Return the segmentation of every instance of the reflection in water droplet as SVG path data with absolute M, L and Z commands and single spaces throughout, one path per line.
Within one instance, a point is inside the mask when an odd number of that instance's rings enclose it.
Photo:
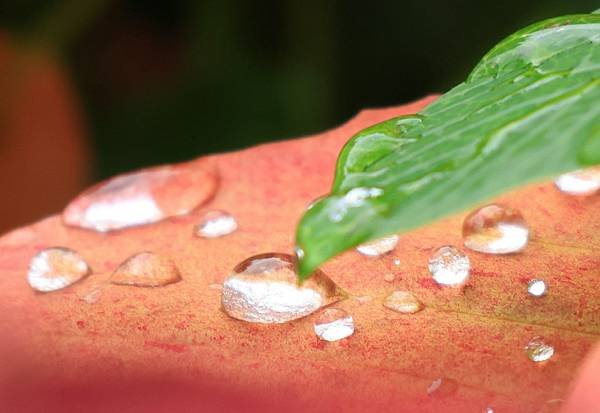
M 542 337 L 536 337 L 529 341 L 529 342 L 525 348 L 525 351 L 529 359 L 535 362 L 543 362 L 549 360 L 554 354 L 554 347 L 546 343 Z
M 396 247 L 399 240 L 399 235 L 392 235 L 386 237 L 380 238 L 360 245 L 355 249 L 360 253 L 364 255 L 374 257 L 382 255 L 390 252 Z
M 354 333 L 354 322 L 352 317 L 343 310 L 335 308 L 328 308 L 321 313 L 314 325 L 315 334 L 321 339 L 327 341 L 336 341 L 348 337 Z
M 349 208 L 355 208 L 363 206 L 368 199 L 372 198 L 376 198 L 383 195 L 383 189 L 377 188 L 357 187 L 359 188 L 353 188 L 342 197 L 336 201 L 329 213 L 329 218 L 334 222 L 339 222 L 345 218 Z
M 91 269 L 82 257 L 76 252 L 67 248 L 56 247 L 46 249 L 41 251 L 33 257 L 30 263 L 28 273 L 28 284 L 35 290 L 42 292 L 48 292 L 58 290 L 67 287 L 91 273 Z
M 384 281 L 389 282 L 393 282 L 395 279 L 395 275 L 392 273 L 388 273 L 384 275 Z
M 494 204 L 483 207 L 471 213 L 465 220 L 463 224 L 463 231 L 464 245 L 468 248 L 475 251 L 491 254 L 506 254 L 521 251 L 527 244 L 529 237 L 529 230 L 525 221 L 520 212 L 512 208 Z
M 400 266 L 401 264 L 401 263 L 400 259 L 395 259 L 394 258 L 393 263 L 396 266 Z
M 300 286 L 298 285 L 294 259 L 291 255 L 276 253 L 266 253 L 248 258 L 235 267 L 233 273 L 226 278 L 223 284 L 222 299 L 222 305 L 225 312 L 234 318 L 251 322 L 264 323 L 281 323 L 300 318 L 312 313 L 323 305 L 331 303 L 342 298 L 336 286 L 322 271 L 318 270 Z
M 142 287 L 155 287 L 162 286 L 180 281 L 181 276 L 173 261 L 168 258 L 149 252 L 143 252 L 134 255 L 122 263 L 115 271 L 112 275 L 110 280 L 113 284 L 137 286 Z
M 411 293 L 407 291 L 395 291 L 388 295 L 385 299 L 383 303 L 384 306 L 394 311 L 405 314 L 412 314 L 421 311 L 423 308 L 423 304 Z
M 541 297 L 547 294 L 547 287 L 546 282 L 540 279 L 533 279 L 529 281 L 527 290 L 529 294 L 535 297 Z
M 586 168 L 588 169 L 579 170 L 559 176 L 555 181 L 555 185 L 561 192 L 572 195 L 587 196 L 600 192 L 600 167 Z
M 197 236 L 205 238 L 214 238 L 224 236 L 233 233 L 238 227 L 236 220 L 232 215 L 224 211 L 214 210 L 206 213 L 199 224 L 196 226 L 194 231 Z
M 469 277 L 470 267 L 470 262 L 468 257 L 463 252 L 452 246 L 443 246 L 434 252 L 429 259 L 429 270 L 434 280 L 439 284 L 446 286 L 459 286 L 465 283 Z
M 175 165 L 155 167 L 114 177 L 91 188 L 74 199 L 63 211 L 63 219 L 66 224 L 103 232 L 152 223 L 174 216 L 187 214 L 212 197 L 218 186 L 218 174 L 215 166 L 211 159 L 201 159 L 196 161 Z
M 222 286 L 221 284 L 214 283 L 207 286 L 211 289 L 221 291 L 223 287 Z

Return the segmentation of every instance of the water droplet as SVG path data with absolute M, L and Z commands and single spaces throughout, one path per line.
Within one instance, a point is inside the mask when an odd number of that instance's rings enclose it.
M 146 287 L 153 287 L 162 286 L 180 281 L 181 276 L 173 261 L 168 258 L 149 252 L 143 252 L 134 255 L 123 262 L 115 271 L 112 275 L 110 280 L 113 284 Z
M 438 378 L 431 383 L 427 390 L 428 395 L 437 397 L 441 398 L 453 395 L 457 391 L 458 387 L 458 383 L 452 379 L 442 378 Z
M 527 290 L 529 294 L 535 297 L 541 297 L 547 294 L 547 287 L 546 282 L 540 279 L 533 279 L 529 281 Z
M 405 291 L 395 291 L 388 295 L 385 299 L 383 303 L 384 306 L 394 311 L 405 314 L 411 314 L 419 312 L 423 309 L 423 305 L 412 293 Z
M 375 198 L 383 195 L 383 189 L 377 188 L 357 187 L 359 188 L 353 188 L 342 197 L 338 199 L 332 207 L 329 213 L 329 218 L 334 222 L 339 222 L 345 218 L 349 208 L 355 208 L 363 206 L 368 199 Z
M 222 286 L 222 285 L 217 283 L 213 283 L 208 286 L 211 289 L 221 291 L 223 287 Z
M 554 354 L 554 347 L 546 343 L 542 337 L 536 337 L 529 341 L 529 342 L 525 348 L 525 351 L 529 359 L 535 362 L 543 362 L 549 360 Z
M 236 266 L 232 274 L 224 280 L 222 294 L 222 305 L 225 312 L 233 318 L 251 322 L 264 323 L 281 323 L 307 316 L 317 310 L 322 306 L 341 299 L 341 292 L 336 286 L 322 271 L 318 270 L 307 280 L 302 285 L 298 285 L 294 259 L 291 255 L 276 253 L 265 253 L 248 258 Z
M 195 228 L 195 234 L 200 237 L 207 238 L 215 238 L 227 235 L 233 233 L 238 227 L 236 220 L 232 215 L 224 211 L 218 210 L 214 210 L 206 213 L 199 224 Z
M 384 281 L 389 282 L 393 282 L 395 279 L 395 275 L 392 273 L 388 273 L 384 275 Z
M 468 248 L 475 251 L 491 254 L 505 254 L 518 252 L 525 248 L 527 244 L 529 236 L 529 229 L 521 213 L 515 209 L 495 204 L 491 204 L 483 207 L 475 211 L 467 216 L 463 224 L 463 231 L 464 245 Z
M 102 294 L 103 288 L 102 286 L 96 286 L 82 294 L 78 294 L 80 299 L 88 304 L 93 304 L 97 302 L 100 298 Z
M 468 257 L 463 252 L 452 246 L 443 246 L 434 252 L 429 259 L 429 270 L 435 281 L 439 284 L 447 286 L 458 286 L 463 284 L 468 280 L 470 269 L 470 262 Z
M 394 258 L 393 263 L 396 266 L 400 266 L 401 264 L 401 263 L 400 259 L 395 259 Z
M 488 407 L 484 409 L 483 412 L 484 413 L 494 413 L 494 410 L 490 407 Z
M 579 170 L 559 176 L 555 181 L 555 185 L 561 192 L 572 195 L 585 196 L 592 195 L 600 191 L 600 167 L 586 168 L 588 169 Z
M 170 217 L 187 214 L 213 196 L 218 186 L 218 174 L 215 166 L 211 159 L 201 159 L 196 161 L 174 165 L 156 167 L 117 176 L 94 186 L 75 198 L 64 210 L 63 219 L 65 224 L 103 232 L 157 222 Z
M 386 237 L 380 238 L 360 245 L 355 249 L 361 254 L 372 257 L 376 257 L 391 252 L 396 246 L 399 240 L 399 235 L 392 235 Z
M 319 316 L 314 325 L 315 334 L 321 339 L 327 341 L 337 341 L 350 336 L 354 333 L 354 322 L 352 317 L 344 310 L 336 308 L 327 308 Z
M 362 304 L 370 302 L 372 299 L 372 297 L 367 295 L 363 296 L 353 296 L 352 298 Z
M 33 257 L 30 263 L 28 273 L 28 282 L 33 289 L 42 292 L 48 292 L 58 290 L 66 287 L 85 277 L 91 273 L 91 269 L 82 257 L 76 252 L 67 248 L 55 247 L 46 249 L 41 251 Z

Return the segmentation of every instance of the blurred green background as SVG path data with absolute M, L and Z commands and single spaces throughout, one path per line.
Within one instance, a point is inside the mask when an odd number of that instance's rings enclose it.
M 368 2 L 308 0 L 298 1 L 87 0 L 24 0 L 1 2 L 0 25 L 17 38 L 28 38 L 56 49 L 83 105 L 88 137 L 92 143 L 96 179 L 146 165 L 189 159 L 202 154 L 231 150 L 265 142 L 314 133 L 340 124 L 362 108 L 400 104 L 431 93 L 442 93 L 463 79 L 481 56 L 499 40 L 527 24 L 552 16 L 590 11 L 598 7 L 597 1 L 575 0 L 522 1 L 406 1 Z

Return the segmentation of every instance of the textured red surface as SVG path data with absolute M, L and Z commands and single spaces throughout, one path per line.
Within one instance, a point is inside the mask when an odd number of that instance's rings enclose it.
M 221 282 L 234 266 L 251 255 L 272 251 L 291 252 L 295 227 L 304 207 L 330 187 L 336 156 L 344 142 L 358 129 L 393 116 L 415 112 L 430 101 L 431 97 L 413 104 L 391 109 L 365 111 L 341 127 L 315 137 L 265 145 L 214 157 L 220 172 L 220 185 L 213 199 L 192 214 L 153 225 L 106 234 L 64 227 L 58 215 L 0 238 L 0 361 L 0 399 L 5 411 L 170 411 L 255 410 L 318 411 L 411 411 L 478 412 L 489 406 L 498 412 L 554 411 L 567 396 L 578 367 L 600 333 L 600 198 L 572 198 L 559 193 L 549 182 L 501 196 L 498 201 L 521 210 L 533 230 L 531 244 L 518 255 L 492 256 L 469 252 L 473 273 L 464 291 L 436 287 L 427 271 L 427 257 L 434 248 L 446 244 L 460 245 L 463 213 L 402 236 L 396 251 L 380 259 L 369 259 L 351 250 L 325 265 L 323 270 L 345 290 L 363 299 L 349 299 L 335 305 L 354 315 L 356 334 L 339 342 L 323 343 L 315 337 L 312 326 L 317 314 L 284 325 L 255 325 L 231 319 L 220 310 L 220 291 L 210 286 Z M 96 273 L 65 290 L 43 295 L 32 292 L 24 278 L 30 257 L 43 247 L 63 245 L 82 253 Z M 171 257 L 180 269 L 183 281 L 154 289 L 109 285 L 92 305 L 79 299 L 108 277 L 120 262 L 134 253 L 149 250 Z M 224 238 L 202 239 L 193 236 L 193 226 L 208 209 L 224 209 L 238 218 L 239 230 Z M 394 313 L 381 304 L 386 295 L 396 289 L 411 290 L 427 307 L 413 316 Z M 542 365 L 529 361 L 522 349 L 533 336 L 543 336 L 556 347 L 556 356 Z M 526 283 L 532 277 L 544 278 L 551 286 L 547 296 L 538 300 L 527 296 Z M 442 377 L 440 389 L 428 395 L 429 385 Z M 383 279 L 391 271 L 397 275 L 391 283 Z

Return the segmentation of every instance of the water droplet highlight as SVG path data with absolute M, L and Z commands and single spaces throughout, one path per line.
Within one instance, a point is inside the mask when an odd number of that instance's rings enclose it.
M 194 161 L 175 165 L 159 166 L 117 176 L 94 186 L 76 197 L 63 211 L 63 221 L 68 225 L 104 232 L 153 223 L 175 216 L 187 214 L 212 197 L 218 186 L 218 172 L 212 159 L 201 159 Z
M 532 296 L 537 297 L 541 297 L 547 294 L 547 287 L 546 282 L 540 279 L 533 279 L 529 281 L 527 289 L 528 293 Z
M 383 305 L 387 308 L 396 312 L 407 314 L 412 314 L 421 311 L 424 307 L 422 303 L 410 292 L 406 291 L 394 291 L 385 298 Z
M 318 338 L 329 342 L 341 340 L 353 334 L 355 329 L 353 318 L 345 310 L 334 308 L 328 308 L 321 313 L 314 325 L 314 331 Z
M 360 245 L 355 249 L 362 254 L 367 256 L 374 257 L 380 256 L 390 252 L 396 247 L 399 240 L 399 235 L 390 235 L 392 236 L 383 237 Z
M 339 300 L 343 295 L 332 280 L 327 277 L 322 271 L 318 270 L 308 279 L 298 286 L 294 259 L 290 254 L 272 253 L 265 253 L 248 258 L 235 267 L 232 274 L 224 280 L 222 294 L 222 307 L 229 316 L 241 320 L 259 323 L 282 323 L 306 316 L 316 311 L 322 306 Z
M 458 384 L 455 380 L 451 379 L 443 378 L 438 378 L 431 383 L 427 390 L 427 394 L 430 396 L 433 396 L 437 398 L 442 398 L 447 397 L 452 395 L 456 392 L 458 388 Z
M 470 272 L 470 262 L 468 256 L 463 252 L 452 246 L 442 246 L 429 257 L 429 270 L 433 278 L 438 284 L 446 286 L 459 286 L 465 283 L 468 279 Z
M 384 281 L 389 282 L 393 282 L 395 279 L 395 275 L 392 273 L 388 273 L 384 275 Z
M 205 238 L 215 238 L 224 236 L 233 233 L 238 227 L 237 222 L 233 216 L 225 211 L 218 210 L 214 210 L 206 213 L 199 224 L 196 226 L 194 231 L 197 236 Z
M 491 254 L 505 254 L 514 253 L 522 250 L 526 247 L 529 237 L 529 230 L 526 222 L 520 212 L 515 209 L 496 204 L 492 204 L 483 207 L 473 212 L 465 218 L 462 229 L 465 247 L 475 251 Z
M 526 354 L 531 361 L 536 362 L 543 362 L 549 360 L 554 354 L 554 347 L 546 343 L 542 337 L 536 337 L 530 340 L 525 349 Z
M 169 258 L 150 252 L 143 252 L 134 255 L 123 262 L 115 271 L 112 275 L 110 280 L 113 284 L 146 287 L 155 287 L 162 286 L 180 281 L 181 277 L 179 270 Z
M 555 180 L 555 186 L 562 192 L 570 195 L 583 196 L 588 196 L 600 192 L 600 167 L 594 167 L 575 171 L 561 175 Z
M 78 281 L 91 273 L 91 269 L 84 259 L 75 251 L 67 248 L 59 247 L 53 247 L 41 251 L 33 257 L 30 263 L 27 276 L 29 285 L 36 291 L 45 292 L 55 291 L 66 287 Z

